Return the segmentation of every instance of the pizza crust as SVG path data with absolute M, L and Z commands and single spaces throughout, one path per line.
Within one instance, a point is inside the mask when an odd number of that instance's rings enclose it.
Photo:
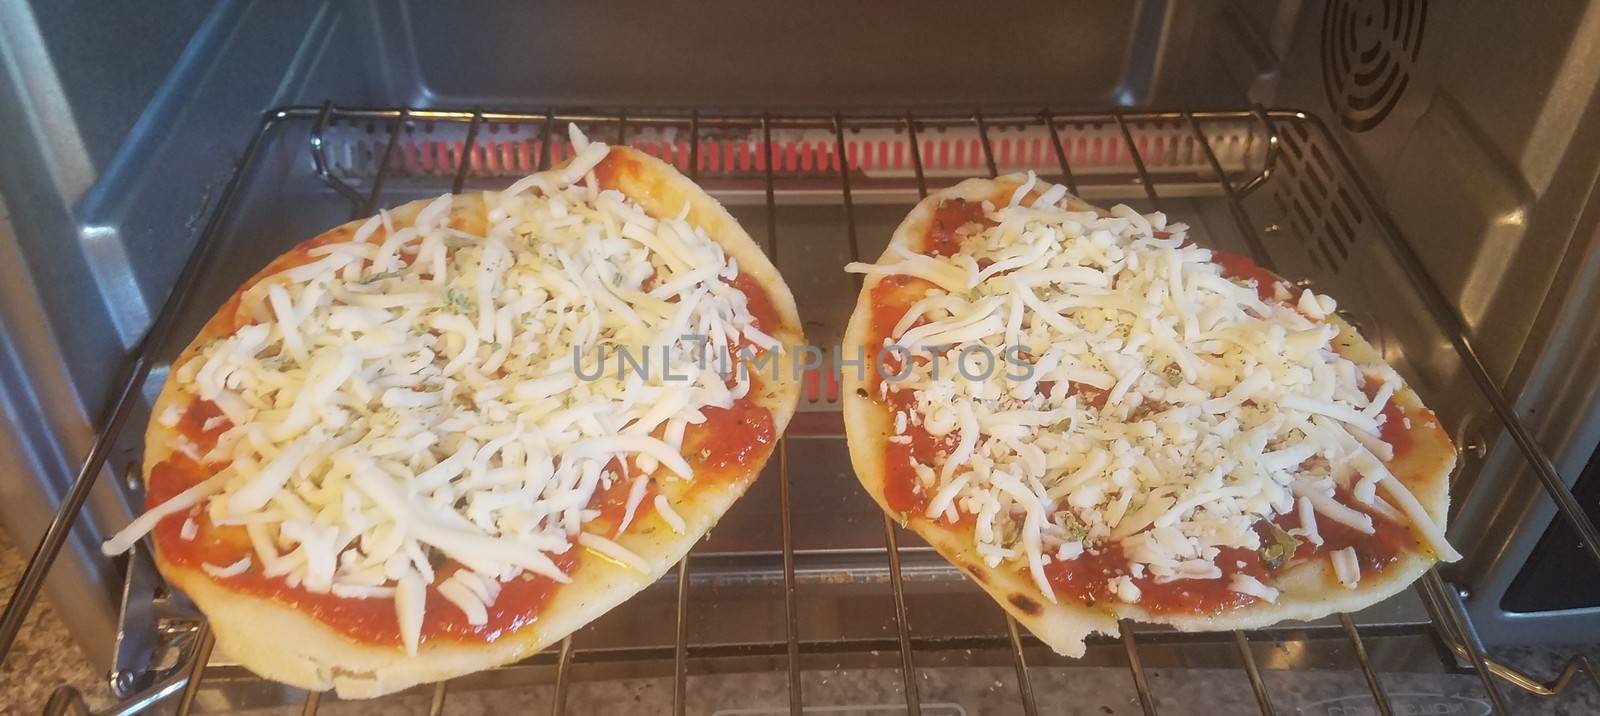
M 649 563 L 649 573 L 640 573 L 589 551 L 567 585 L 560 586 L 532 624 L 489 643 L 425 641 L 411 657 L 399 647 L 357 643 L 291 606 L 224 586 L 200 569 L 174 564 L 155 551 L 155 564 L 172 585 L 184 591 L 206 616 L 222 653 L 263 677 L 311 690 L 335 689 L 341 698 L 371 698 L 422 683 L 447 679 L 522 659 L 562 639 L 656 581 L 690 550 L 758 476 L 770 450 L 739 474 L 721 481 L 716 489 L 700 488 L 676 496 L 672 506 L 686 525 L 679 535 L 654 510 L 643 511 L 623 535 L 611 538 Z M 618 189 L 654 216 L 675 216 L 687 205 L 689 222 L 704 229 L 768 295 L 782 325 L 764 328 L 787 349 L 804 343 L 794 297 L 769 260 L 725 208 L 667 164 L 631 148 L 614 147 L 596 174 L 602 187 Z M 173 363 L 176 367 L 193 358 L 207 341 L 231 332 L 240 317 L 249 317 L 260 305 L 264 279 L 308 260 L 300 249 L 348 240 L 365 219 L 338 226 L 282 255 L 246 282 L 222 307 Z M 799 380 L 786 369 L 774 379 L 763 377 L 754 400 L 771 411 L 775 437 L 781 435 L 793 414 L 799 395 Z M 145 436 L 144 476 L 172 455 L 179 434 L 152 418 Z M 481 194 L 459 194 L 450 215 L 452 226 L 481 234 L 486 218 Z M 152 416 L 186 408 L 191 398 L 169 380 L 153 405 Z M 394 226 L 407 226 L 430 199 L 408 203 L 389 211 Z
M 1272 584 L 1282 591 L 1276 603 L 1259 602 L 1214 616 L 1183 613 L 1152 613 L 1136 605 L 1117 603 L 1090 607 L 1074 602 L 1049 603 L 1025 571 L 1007 563 L 991 569 L 978 555 L 971 535 L 918 515 L 907 515 L 905 525 L 987 591 L 1003 608 L 1061 655 L 1080 658 L 1085 650 L 1084 639 L 1095 633 L 1116 635 L 1120 618 L 1167 624 L 1188 632 L 1262 627 L 1286 620 L 1311 620 L 1368 607 L 1406 588 L 1437 561 L 1424 551 L 1406 551 L 1380 573 L 1364 575 L 1357 589 L 1346 589 L 1336 581 L 1326 558 L 1295 564 L 1277 573 Z M 844 420 L 851 458 L 858 479 L 883 510 L 894 515 L 886 500 L 884 463 L 888 436 L 893 434 L 889 411 L 866 393 L 866 381 L 855 371 L 843 372 Z M 1443 524 L 1449 505 L 1448 480 L 1456 461 L 1455 449 L 1435 418 L 1431 427 L 1413 417 L 1412 448 L 1389 465 L 1435 520 Z M 939 204 L 952 198 L 1006 205 L 1027 176 L 1015 174 L 992 179 L 969 179 L 926 197 L 913 208 L 894 233 L 889 246 L 918 252 Z M 842 343 L 846 356 L 862 350 L 871 357 L 879 346 L 868 345 L 872 330 L 871 291 L 885 277 L 867 275 Z M 1341 330 L 1335 341 L 1342 354 L 1359 363 L 1380 363 L 1383 357 L 1350 325 L 1335 315 L 1327 319 Z M 1425 410 L 1419 396 L 1407 385 L 1390 398 L 1416 417 Z M 1071 210 L 1095 210 L 1075 196 L 1067 198 Z M 898 260 L 887 247 L 880 264 Z

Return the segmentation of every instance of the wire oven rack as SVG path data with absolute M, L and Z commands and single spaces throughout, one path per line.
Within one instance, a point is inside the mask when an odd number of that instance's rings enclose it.
M 843 235 L 844 261 L 864 258 L 862 217 L 884 203 L 904 205 L 957 176 L 1032 169 L 1090 198 L 1124 199 L 1224 229 L 1261 265 L 1360 289 L 1363 274 L 1389 272 L 1407 297 L 1401 303 L 1441 339 L 1443 359 L 1384 338 L 1393 328 L 1356 308 L 1348 314 L 1410 376 L 1444 359 L 1472 405 L 1439 411 L 1445 423 L 1478 405 L 1493 414 L 1598 564 L 1600 537 L 1477 356 L 1461 321 L 1323 124 L 1312 115 L 1287 110 L 1024 113 L 730 114 L 694 111 L 658 113 L 340 108 L 328 104 L 267 111 L 149 332 L 124 370 L 91 451 L 0 618 L 0 662 L 4 659 L 90 491 L 131 418 L 143 412 L 146 383 L 160 376 L 179 326 L 206 312 L 194 287 L 218 267 L 220 236 L 237 229 L 249 182 L 271 162 L 265 147 L 274 141 L 305 141 L 296 159 L 361 217 L 385 200 L 452 191 L 548 166 L 569 151 L 560 128 L 575 122 L 595 137 L 632 145 L 674 164 L 728 204 L 763 212 L 768 253 L 819 250 L 808 240 L 779 240 L 779 205 L 824 206 L 831 214 L 824 231 Z M 911 714 L 960 712 L 925 699 L 917 661 L 952 652 L 998 654 L 991 666 L 1013 672 L 1002 711 L 1041 712 L 1034 679 L 1051 655 L 1007 616 L 993 633 L 949 635 L 911 623 L 909 602 L 924 598 L 928 584 L 961 581 L 911 535 L 877 512 L 867 524 L 887 550 L 797 549 L 791 446 L 841 435 L 835 384 L 825 376 L 808 377 L 802 407 L 760 485 L 776 482 L 776 548 L 699 550 L 653 588 L 673 620 L 671 643 L 614 643 L 587 648 L 585 631 L 499 674 L 548 686 L 551 714 L 567 712 L 575 664 L 658 664 L 670 685 L 672 713 L 687 712 L 690 662 L 742 658 L 781 673 L 782 707 L 728 713 L 801 713 L 820 687 L 801 673 L 807 660 L 875 664 L 897 671 L 903 709 Z M 1488 656 L 1468 620 L 1461 591 L 1432 570 L 1417 585 L 1419 616 L 1339 617 L 1308 625 L 1216 634 L 1185 634 L 1124 624 L 1120 640 L 1094 640 L 1090 662 L 1124 668 L 1139 709 L 1153 715 L 1158 705 L 1145 663 L 1155 650 L 1174 643 L 1212 649 L 1206 658 L 1237 665 L 1261 714 L 1281 711 L 1258 656 L 1262 644 L 1309 640 L 1341 643 L 1359 671 L 1376 714 L 1398 712 L 1369 644 L 1397 635 L 1421 636 L 1434 646 L 1443 670 L 1477 675 L 1491 711 L 1506 714 L 1514 702 L 1499 686 L 1509 682 L 1518 698 L 1559 694 L 1582 673 L 1599 689 L 1594 668 L 1580 656 L 1548 684 Z M 205 683 L 249 679 L 240 667 L 213 662 L 211 633 L 179 596 L 167 594 L 147 557 L 137 552 L 129 560 L 110 713 L 136 713 L 176 696 L 177 713 L 189 713 Z M 767 575 L 757 589 L 778 627 L 765 639 L 689 640 L 694 585 L 730 575 Z M 806 637 L 801 625 L 809 584 L 865 584 L 860 600 L 889 602 L 893 633 L 843 641 Z M 47 703 L 46 713 L 87 713 L 84 694 L 64 686 Z M 452 681 L 419 690 L 433 715 L 445 711 Z M 842 317 L 833 315 L 807 331 L 836 339 Z M 324 698 L 309 692 L 300 712 L 317 713 Z

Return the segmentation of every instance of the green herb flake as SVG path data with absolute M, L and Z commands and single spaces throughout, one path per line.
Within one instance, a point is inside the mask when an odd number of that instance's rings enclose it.
M 1089 530 L 1087 525 L 1071 511 L 1059 511 L 1054 514 L 1055 521 L 1064 527 L 1073 541 L 1088 542 Z
M 1302 541 L 1299 537 L 1291 534 L 1272 521 L 1268 520 L 1264 522 L 1271 534 L 1272 544 L 1264 545 L 1258 550 L 1261 560 L 1269 570 L 1277 570 L 1284 566 L 1296 553 Z
M 394 278 L 401 276 L 403 272 L 399 270 L 395 270 L 371 275 L 362 278 L 357 282 L 364 285 L 374 283 L 378 281 Z
M 471 301 L 465 293 L 455 288 L 449 288 L 446 293 L 446 298 L 449 306 L 458 313 L 468 313 L 472 311 L 473 305 Z
M 999 525 L 999 531 L 1000 543 L 1002 547 L 1006 547 L 1016 543 L 1021 537 L 1021 526 L 1015 519 L 1008 519 Z

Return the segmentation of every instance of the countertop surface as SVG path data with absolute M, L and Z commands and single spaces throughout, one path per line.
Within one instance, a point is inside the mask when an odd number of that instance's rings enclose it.
M 105 693 L 102 677 L 93 670 L 57 616 L 53 605 L 42 599 L 31 612 L 11 652 L 0 667 L 0 714 L 38 714 L 53 690 L 63 684 L 73 685 L 91 697 L 91 704 L 102 703 L 94 698 Z M 4 529 L 0 529 L 0 594 L 9 599 L 26 564 L 26 555 L 18 549 Z

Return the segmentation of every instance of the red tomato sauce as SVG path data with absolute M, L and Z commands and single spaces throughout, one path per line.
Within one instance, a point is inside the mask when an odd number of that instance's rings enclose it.
M 901 275 L 884 276 L 872 289 L 869 298 L 871 306 L 871 329 L 865 346 L 870 367 L 865 383 L 870 395 L 877 399 L 880 384 L 888 376 L 897 376 L 903 368 L 902 353 L 880 350 L 895 327 L 914 303 L 924 297 L 927 290 L 937 287 L 924 279 Z
M 1367 535 L 1323 516 L 1317 519 L 1318 532 L 1324 543 L 1319 546 L 1303 540 L 1296 552 L 1296 559 L 1313 559 L 1349 547 L 1355 548 L 1363 575 L 1376 574 L 1397 561 L 1401 553 L 1407 551 L 1425 551 L 1425 546 L 1408 524 L 1398 523 L 1377 515 L 1372 515 L 1375 534 Z M 1286 530 L 1301 527 L 1298 512 L 1292 511 L 1275 518 L 1275 523 Z M 1345 505 L 1360 509 L 1359 505 L 1348 491 L 1338 488 L 1334 498 Z
M 1394 458 L 1397 460 L 1411 449 L 1414 441 L 1412 430 L 1416 427 L 1408 428 L 1406 422 L 1408 415 L 1405 409 L 1391 397 L 1386 404 L 1382 412 L 1384 420 L 1380 427 L 1380 438 L 1393 448 Z M 1366 380 L 1362 386 L 1362 392 L 1371 400 L 1381 386 L 1380 382 L 1373 380 Z M 1427 420 L 1432 420 L 1431 414 Z
M 748 396 L 727 409 L 711 407 L 701 409 L 706 418 L 705 422 L 686 427 L 682 450 L 690 464 L 695 470 L 696 484 L 702 484 L 701 473 L 715 477 L 727 474 L 741 475 L 745 466 L 764 458 L 772 449 L 777 436 L 771 412 Z M 758 388 L 753 382 L 751 389 L 753 394 Z
M 212 401 L 196 399 L 192 401 L 182 415 L 175 429 L 180 434 L 194 443 L 198 452 L 203 455 L 215 447 L 218 437 L 232 427 L 232 423 L 222 416 L 220 408 Z M 206 423 L 214 421 L 210 430 L 206 429 Z
M 1187 579 L 1159 583 L 1148 573 L 1131 581 L 1141 591 L 1138 605 L 1154 613 L 1216 614 L 1256 602 L 1256 597 L 1232 591 L 1229 587 L 1233 574 L 1241 573 L 1263 579 L 1268 572 L 1255 551 L 1238 548 L 1222 548 L 1216 560 L 1223 576 L 1215 579 Z M 1087 552 L 1072 560 L 1051 562 L 1045 566 L 1045 573 L 1058 599 L 1075 601 L 1090 606 L 1117 599 L 1110 581 L 1128 573 L 1128 560 L 1120 544 L 1112 544 L 1092 553 Z
M 1413 445 L 1412 430 L 1406 427 L 1407 414 L 1404 408 L 1391 399 L 1386 405 L 1381 413 L 1385 419 L 1381 427 L 1381 439 L 1393 448 L 1394 456 L 1397 460 L 1409 451 Z
M 942 201 L 936 209 L 923 240 L 923 252 L 935 256 L 950 256 L 958 252 L 965 237 L 957 233 L 958 228 L 971 224 L 977 224 L 983 228 L 991 227 L 997 224 L 987 217 L 981 202 L 973 202 L 958 198 Z
M 753 317 L 755 326 L 764 332 L 770 333 L 782 325 L 782 320 L 770 296 L 762 285 L 746 274 L 740 273 L 729 284 L 740 291 L 746 296 L 748 309 Z
M 616 477 L 609 487 L 603 486 L 597 489 L 590 501 L 589 508 L 600 513 L 591 524 L 598 524 L 606 534 L 615 534 L 626 515 L 626 503 L 634 481 L 640 472 L 632 459 L 626 461 L 626 473 L 623 469 L 624 460 L 613 459 L 606 468 Z M 637 523 L 653 510 L 653 498 L 657 491 L 653 479 L 647 479 L 640 503 L 636 506 L 634 516 L 630 526 Z
M 933 466 L 939 454 L 947 454 L 959 441 L 959 430 L 953 430 L 944 436 L 934 437 L 918 424 L 912 424 L 908 417 L 915 408 L 914 392 L 907 390 L 891 390 L 886 408 L 889 412 L 891 425 L 896 412 L 907 412 L 908 420 L 904 435 L 910 438 L 910 442 L 887 442 L 885 458 L 885 499 L 891 509 L 901 513 L 920 515 L 925 511 L 930 496 L 923 489 L 912 466 L 919 464 Z
M 281 577 L 265 577 L 258 564 L 248 571 L 228 578 L 211 578 L 231 589 L 291 606 L 345 636 L 362 643 L 399 646 L 401 642 L 398 619 L 392 598 L 350 599 L 288 586 Z M 432 589 L 428 590 L 422 634 L 423 641 L 436 639 L 464 643 L 492 642 L 537 620 L 541 610 L 561 585 L 547 578 L 527 574 L 503 584 L 494 605 L 487 607 L 488 619 L 484 625 L 469 625 L 464 614 Z M 194 569 L 205 563 L 224 567 L 253 552 L 243 527 L 212 525 L 202 510 L 194 516 L 198 528 L 194 540 L 182 540 L 181 531 L 185 515 L 175 515 L 159 523 L 151 535 L 165 560 Z M 183 456 L 177 455 L 155 466 L 147 480 L 147 507 L 157 505 L 206 477 L 208 471 Z M 579 564 L 581 549 L 573 546 L 566 554 L 550 555 L 560 568 L 569 573 Z M 458 566 L 449 562 L 436 570 L 436 581 L 448 577 Z
M 923 279 L 893 274 L 881 279 L 871 290 L 871 329 L 867 343 L 869 370 L 865 384 L 869 396 L 881 405 L 891 426 L 896 412 L 912 412 L 916 406 L 913 391 L 890 389 L 886 401 L 880 392 L 882 383 L 895 384 L 887 377 L 899 375 L 904 367 L 902 355 L 894 352 L 876 353 L 913 303 L 921 299 L 934 284 Z M 910 515 L 921 515 L 929 497 L 922 489 L 913 469 L 914 464 L 932 465 L 940 450 L 947 451 L 956 444 L 956 432 L 935 439 L 919 425 L 911 424 L 909 418 L 905 434 L 911 438 L 911 443 L 887 442 L 885 452 L 885 499 L 891 510 Z
M 1098 410 L 1103 409 L 1109 396 L 1109 392 L 1088 384 L 1070 381 L 1067 396 L 1080 395 L 1085 406 Z M 1041 380 L 1036 385 L 1036 393 L 1048 398 L 1055 385 L 1056 381 Z
M 706 489 L 744 473 L 744 467 L 769 455 L 777 438 L 771 411 L 755 402 L 760 383 L 751 375 L 751 392 L 729 408 L 703 408 L 706 421 L 685 430 L 684 454 L 696 472 L 691 489 Z M 288 586 L 282 577 L 265 577 L 258 564 L 234 577 L 214 579 L 232 589 L 294 607 L 345 636 L 366 644 L 400 645 L 398 619 L 392 598 L 350 599 Z M 430 588 L 421 637 L 468 643 L 490 642 L 534 622 L 561 584 L 547 578 L 526 574 L 503 584 L 484 626 L 468 625 L 462 612 Z M 255 553 L 243 527 L 211 525 L 203 511 L 190 511 L 199 527 L 194 540 L 183 540 L 180 533 L 187 514 L 172 515 L 157 525 L 152 536 L 163 557 L 175 564 L 196 568 L 204 562 L 223 567 Z M 147 480 L 146 509 L 152 508 L 215 473 L 179 454 L 155 466 Z M 223 418 L 206 430 L 206 422 L 223 414 L 212 401 L 193 400 L 185 410 L 175 429 L 196 444 L 198 452 L 206 453 L 231 425 Z M 782 322 L 765 289 L 743 273 L 730 283 L 744 293 L 757 327 L 768 331 Z M 598 491 L 589 504 L 607 524 L 620 525 L 632 479 L 619 479 L 609 488 Z M 565 554 L 549 556 L 568 574 L 579 565 L 581 548 L 574 546 Z M 634 525 L 653 508 L 653 483 L 636 510 Z M 436 569 L 436 583 L 448 577 L 458 566 L 449 562 Z

